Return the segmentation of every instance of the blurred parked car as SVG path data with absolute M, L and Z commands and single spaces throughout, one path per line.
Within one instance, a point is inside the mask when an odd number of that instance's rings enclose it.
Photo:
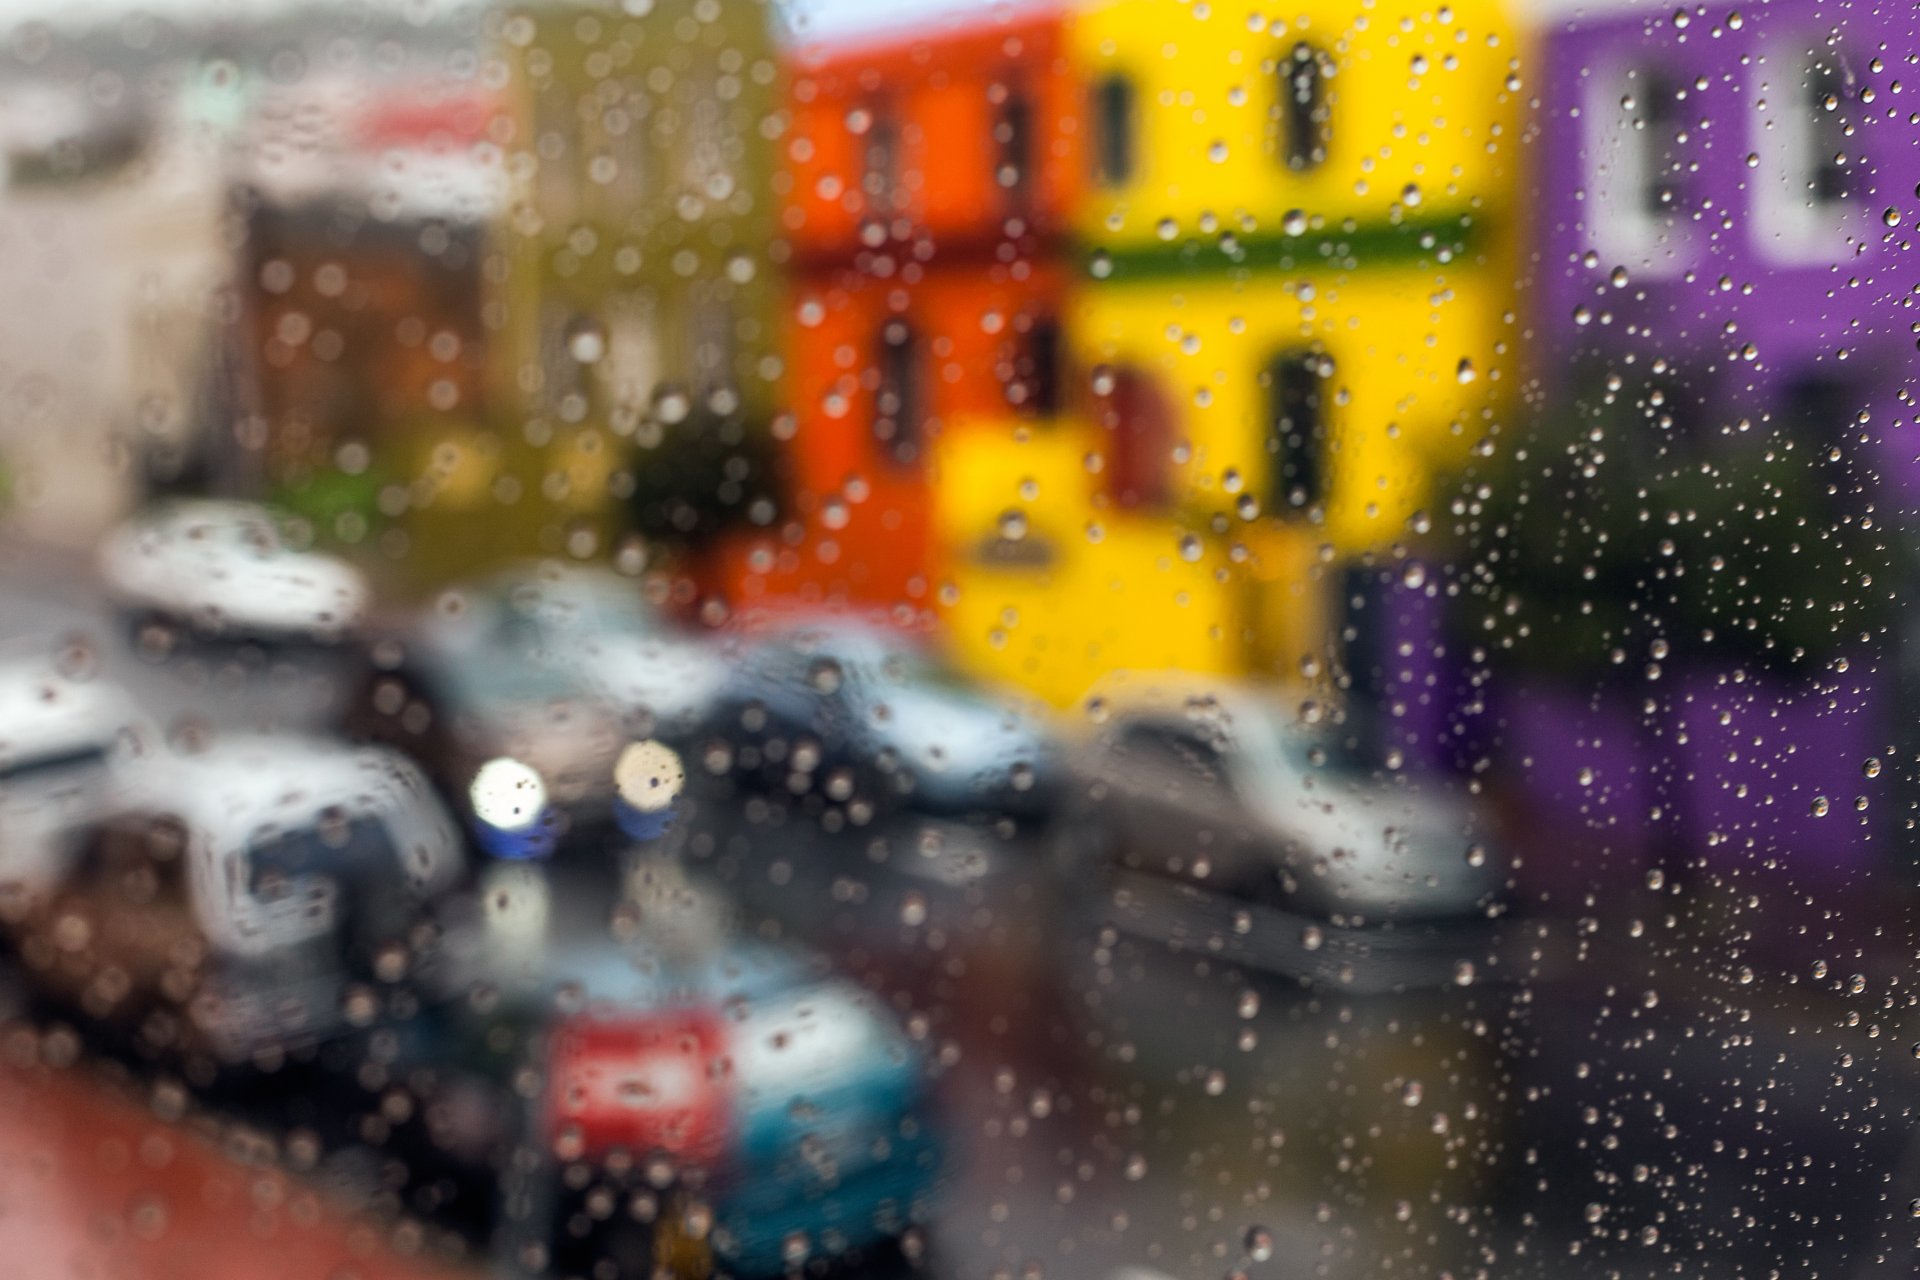
M 720 642 L 679 633 L 646 605 L 635 582 L 610 572 L 543 566 L 510 571 L 477 585 L 450 592 L 402 638 L 374 645 L 374 668 L 349 703 L 344 727 L 351 736 L 397 746 L 418 758 L 457 805 L 471 812 L 470 787 L 483 764 L 500 759 L 515 761 L 537 775 L 546 799 L 575 826 L 604 819 L 611 801 L 614 757 L 628 740 L 649 737 L 683 745 L 705 719 L 723 678 Z
M 894 804 L 946 815 L 1044 816 L 1053 799 L 1057 767 L 1055 745 L 1040 722 L 968 683 L 896 634 L 844 619 L 779 631 L 750 645 L 723 690 L 702 764 L 781 795 L 818 797 L 856 813 Z
M 463 879 L 464 857 L 459 832 L 418 771 L 391 752 L 296 738 L 226 738 L 194 755 L 155 755 L 127 766 L 98 820 L 85 831 L 69 872 L 26 904 L 11 927 L 35 994 L 80 1014 L 112 1040 L 146 1053 L 222 1067 L 300 1049 L 370 1022 L 440 984 L 457 985 L 456 960 L 435 914 Z
M 106 538 L 98 562 L 110 600 L 136 620 L 137 635 L 152 648 L 151 623 L 162 646 L 178 626 L 202 637 L 285 643 L 337 643 L 362 621 L 370 594 L 361 573 L 337 557 L 290 547 L 278 517 L 269 509 L 241 501 L 187 500 L 165 504 L 133 518 Z
M 1077 901 L 1121 932 L 1216 955 L 1225 962 L 1356 990 L 1384 990 L 1452 981 L 1454 958 L 1484 947 L 1489 917 L 1501 912 L 1507 873 L 1483 808 L 1456 787 L 1394 771 L 1368 753 L 1364 735 L 1303 724 L 1299 710 L 1256 688 L 1170 674 L 1123 677 L 1105 683 L 1090 701 L 1096 723 L 1077 753 L 1078 791 L 1074 812 L 1060 825 L 1061 870 Z
M 419 1194 L 446 1210 L 449 1187 L 461 1186 L 491 1222 L 496 1248 L 512 1274 L 641 1275 L 782 1275 L 816 1259 L 883 1254 L 927 1218 L 942 1164 L 922 1058 L 881 1005 L 800 952 L 742 938 L 727 927 L 719 900 L 686 882 L 669 859 L 638 863 L 634 879 L 646 882 L 596 921 L 577 911 L 586 896 L 554 888 L 553 902 L 574 906 L 550 919 L 537 946 L 513 935 L 494 948 L 479 999 L 448 1004 L 402 1030 L 407 1043 L 397 1062 L 423 1104 L 387 1149 L 403 1153 Z M 577 872 L 546 865 L 504 868 L 542 886 Z
M 102 679 L 80 680 L 61 675 L 39 660 L 17 659 L 0 664 L 0 916 L 11 915 L 48 890 L 62 873 L 83 827 L 108 800 L 117 773 L 142 754 L 160 748 L 159 733 L 121 688 Z

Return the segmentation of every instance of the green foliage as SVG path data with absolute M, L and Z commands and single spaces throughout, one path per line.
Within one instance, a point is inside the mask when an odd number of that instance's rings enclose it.
M 1819 665 L 1877 635 L 1887 622 L 1899 551 L 1873 516 L 1864 464 L 1841 453 L 1850 414 L 1831 401 L 1810 421 L 1790 410 L 1749 420 L 1722 416 L 1674 379 L 1629 381 L 1610 369 L 1577 374 L 1570 394 L 1545 406 L 1513 445 L 1480 506 L 1478 551 L 1484 570 L 1482 589 L 1467 596 L 1477 634 L 1499 663 L 1582 676 L 1623 664 L 1636 671 L 1648 661 L 1700 659 L 1787 671 Z
M 776 452 L 764 424 L 697 407 L 680 420 L 669 424 L 652 421 L 641 426 L 630 462 L 635 485 L 627 503 L 632 526 L 651 542 L 697 549 L 724 531 L 746 524 L 771 524 L 777 511 Z

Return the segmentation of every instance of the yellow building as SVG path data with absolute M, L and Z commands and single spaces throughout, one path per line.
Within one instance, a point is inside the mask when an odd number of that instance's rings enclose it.
M 666 0 L 627 9 L 575 0 L 490 10 L 486 19 L 505 78 L 506 117 L 497 131 L 510 190 L 487 263 L 490 399 L 499 411 L 433 440 L 422 514 L 439 520 L 431 540 L 463 564 L 537 553 L 597 557 L 639 517 L 634 498 L 655 468 L 699 499 L 693 473 L 707 453 L 748 452 L 776 412 L 780 371 L 775 317 L 779 292 L 772 179 L 780 77 L 764 8 L 705 0 Z
M 972 433 L 974 456 L 942 458 L 956 645 L 975 664 L 1065 703 L 1105 668 L 1145 662 L 1296 677 L 1335 659 L 1342 568 L 1365 552 L 1423 543 L 1436 476 L 1457 467 L 1491 423 L 1511 382 L 1521 74 L 1517 28 L 1500 3 L 1319 2 L 1273 14 L 1245 3 L 1119 0 L 1072 12 L 1069 41 L 1085 91 L 1085 143 L 1093 174 L 1076 223 L 1086 274 L 1064 325 L 1084 408 L 1054 434 Z M 1060 527 L 1046 557 L 1030 556 L 1023 590 L 1018 567 L 981 556 L 980 521 L 997 519 L 1045 454 L 1074 458 L 1082 509 L 1063 515 L 1058 493 L 1024 505 Z M 992 635 L 994 597 L 1037 603 Z M 1171 627 L 1152 655 L 1113 636 Z M 1101 524 L 1102 543 L 1073 537 L 1067 525 Z M 1091 655 L 1076 670 L 1063 654 Z

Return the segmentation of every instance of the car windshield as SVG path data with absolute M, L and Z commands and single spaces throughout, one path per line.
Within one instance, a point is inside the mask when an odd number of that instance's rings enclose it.
M 351 881 L 397 876 L 399 865 L 398 854 L 384 817 L 373 813 L 352 814 L 330 809 L 319 814 L 311 823 L 263 837 L 250 844 L 245 855 L 247 892 L 264 901 L 274 901 L 297 893 L 317 879 Z

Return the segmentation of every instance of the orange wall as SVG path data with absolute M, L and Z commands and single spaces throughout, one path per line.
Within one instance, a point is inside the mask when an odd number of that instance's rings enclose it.
M 792 117 L 781 178 L 783 233 L 793 251 L 784 328 L 785 394 L 796 430 L 785 452 L 791 500 L 784 528 L 734 542 L 716 557 L 709 582 L 741 609 L 782 597 L 806 603 L 930 607 L 936 590 L 930 464 L 933 437 L 977 422 L 1019 416 L 1005 389 L 1025 348 L 1021 329 L 1031 317 L 1059 318 L 1068 275 L 1059 247 L 1085 178 L 1079 126 L 1080 94 L 1070 73 L 1059 14 L 931 25 L 915 34 L 797 54 L 789 73 Z M 915 332 L 924 442 L 917 458 L 898 460 L 874 434 L 882 331 L 897 319 Z M 1017 193 L 997 180 L 1003 148 L 995 137 L 1008 95 L 1017 91 L 1028 103 L 1028 177 Z M 863 188 L 871 130 L 884 114 L 896 139 L 890 208 L 878 209 Z
M 1044 235 L 1063 225 L 1083 185 L 1079 93 L 1070 74 L 1057 14 L 957 27 L 943 26 L 883 43 L 834 49 L 828 54 L 800 57 L 791 74 L 793 126 L 787 137 L 783 228 L 799 259 L 845 258 L 862 249 L 861 224 L 874 215 L 906 219 L 911 229 L 904 241 L 926 232 L 936 250 L 1003 235 L 1008 217 L 1017 215 Z M 1024 199 L 1001 187 L 996 178 L 1001 149 L 993 136 L 1003 109 L 995 99 L 1021 91 L 1030 105 L 1030 174 Z M 893 121 L 897 138 L 896 207 L 878 210 L 863 189 L 872 119 L 883 114 Z
M 760 569 L 749 566 L 747 551 L 737 548 L 722 576 L 732 597 L 803 594 L 823 600 L 925 605 L 931 602 L 931 439 L 942 433 L 1021 415 L 1005 394 L 1033 319 L 1058 316 L 1068 275 L 1059 263 L 1013 263 L 928 269 L 913 283 L 873 279 L 853 270 L 821 272 L 794 281 L 787 323 L 788 394 L 795 430 L 786 452 L 795 509 L 787 514 L 805 528 L 804 537 L 791 543 L 774 536 L 758 540 Z M 912 461 L 897 460 L 874 432 L 878 386 L 876 354 L 885 326 L 897 317 L 915 332 L 926 443 Z

